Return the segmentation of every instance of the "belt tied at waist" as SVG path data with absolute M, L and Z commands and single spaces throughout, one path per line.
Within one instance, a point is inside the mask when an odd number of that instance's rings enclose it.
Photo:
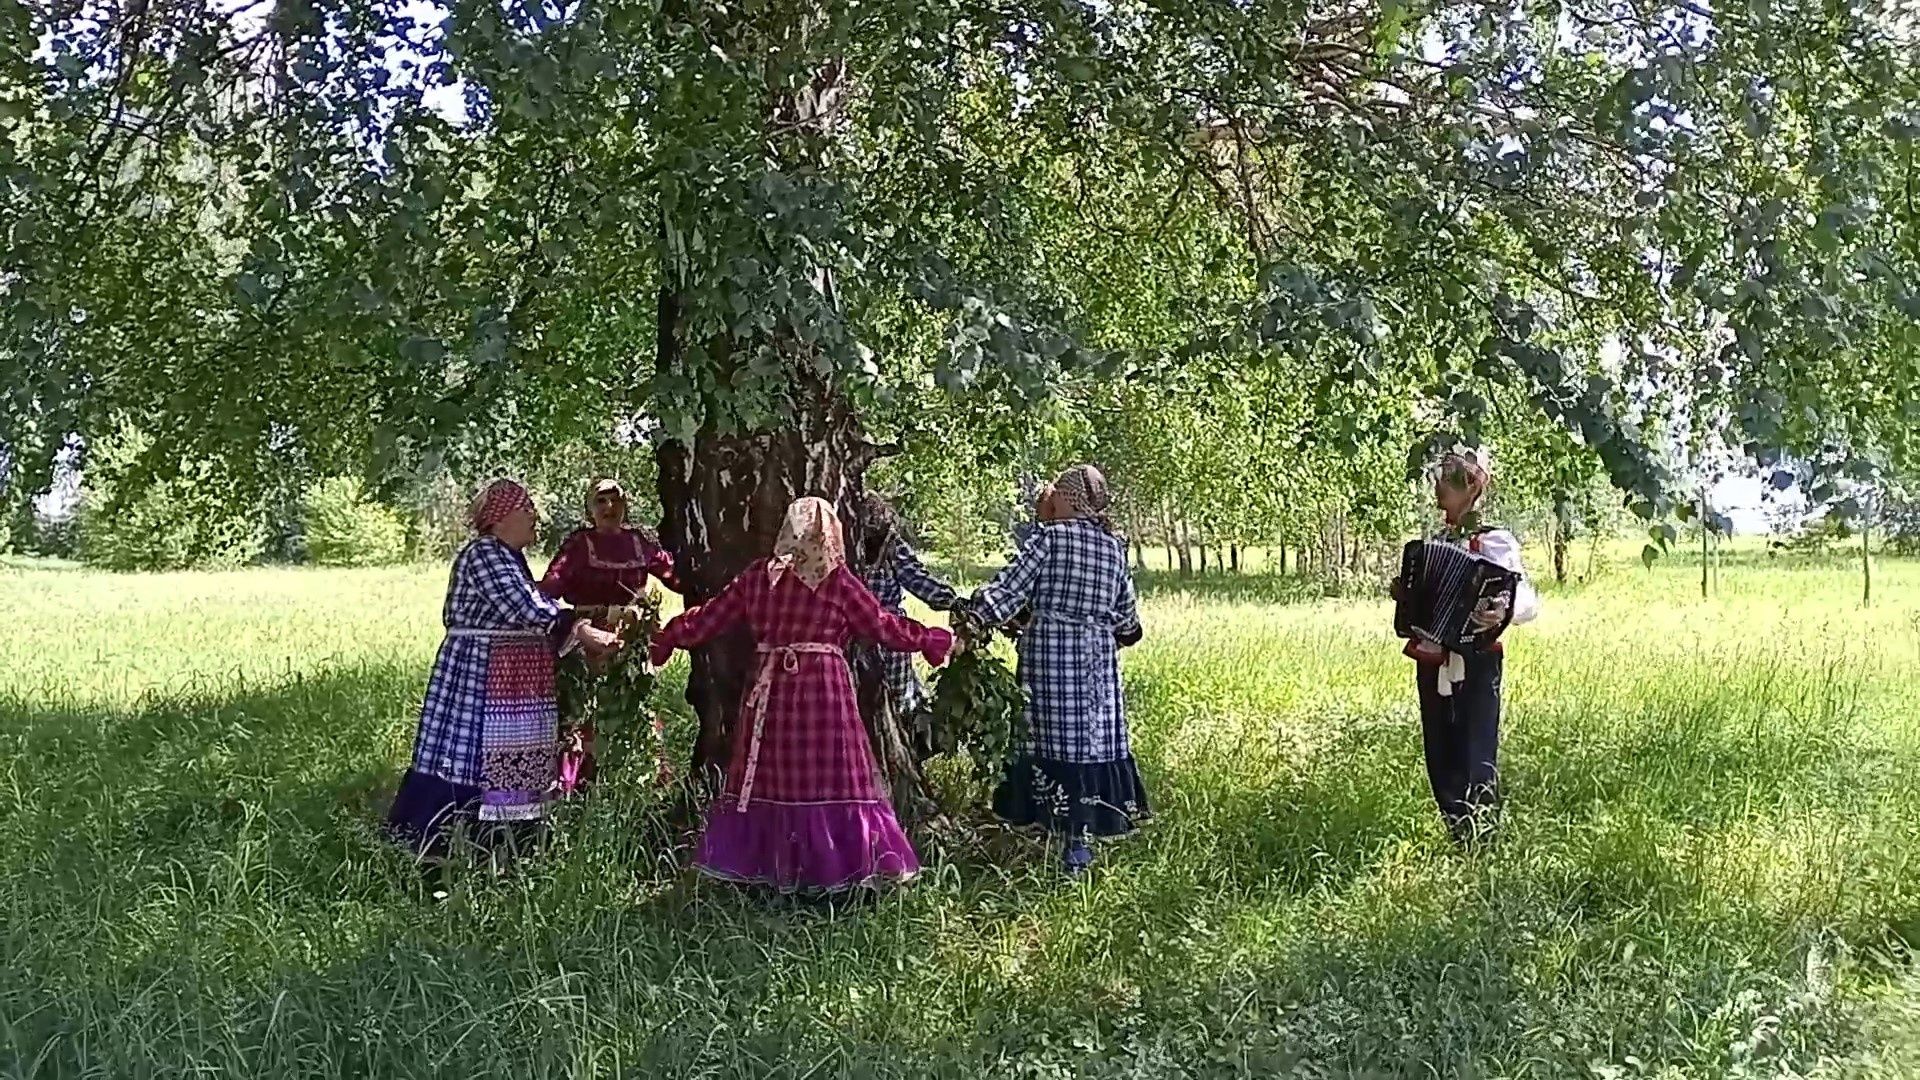
M 747 756 L 737 805 L 742 812 L 748 808 L 757 769 L 757 762 L 765 725 L 767 706 L 775 674 L 798 674 L 800 655 L 829 655 L 844 658 L 844 651 L 838 646 L 820 642 L 799 642 L 783 645 L 760 644 L 757 649 L 761 659 L 755 681 L 745 702 L 745 710 L 751 715 L 752 723 Z M 846 671 L 850 686 L 852 677 L 849 667 Z
M 541 629 L 496 629 L 461 627 L 448 627 L 445 632 L 446 638 L 491 639 L 546 639 L 548 631 Z
M 1034 625 L 1049 624 L 1093 631 L 1111 632 L 1113 628 L 1112 618 L 1103 618 L 1096 616 L 1076 616 L 1050 612 L 1035 612 L 1030 619 Z

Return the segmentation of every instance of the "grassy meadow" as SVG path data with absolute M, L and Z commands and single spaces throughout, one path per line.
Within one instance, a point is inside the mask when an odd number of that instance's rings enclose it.
M 1147 584 L 1147 641 L 1125 658 L 1136 744 L 1160 818 L 1081 883 L 1061 880 L 1048 853 L 1008 837 L 923 844 L 930 871 L 915 887 L 856 910 L 780 909 L 688 875 L 684 847 L 636 770 L 562 813 L 557 850 L 514 880 L 464 879 L 445 904 L 425 903 L 376 827 L 410 747 L 412 721 L 438 635 L 444 568 L 119 576 L 39 564 L 0 571 L 0 1077 L 965 1077 L 1920 1077 L 1920 987 L 1901 944 L 1920 935 L 1920 562 L 1880 561 L 1872 608 L 1861 609 L 1856 563 L 1742 551 L 1729 558 L 1714 599 L 1700 599 L 1696 570 L 1679 559 L 1650 573 L 1622 560 L 1590 582 L 1547 592 L 1546 615 L 1513 635 L 1507 678 L 1507 832 L 1490 852 L 1466 858 L 1448 848 L 1424 785 L 1410 664 L 1397 654 L 1384 601 L 1304 598 L 1266 578 Z M 680 660 L 661 696 L 678 704 Z

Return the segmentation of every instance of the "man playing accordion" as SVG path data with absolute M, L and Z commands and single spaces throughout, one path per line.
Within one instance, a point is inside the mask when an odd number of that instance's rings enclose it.
M 1407 654 L 1415 659 L 1427 772 L 1438 807 L 1455 842 L 1466 844 L 1488 834 L 1496 823 L 1498 808 L 1498 745 L 1504 653 L 1501 635 L 1508 626 L 1529 622 L 1539 614 L 1538 596 L 1525 575 L 1518 538 L 1508 530 L 1483 526 L 1478 512 L 1491 478 L 1483 458 L 1465 452 L 1443 456 L 1434 475 L 1435 498 L 1446 527 L 1435 540 L 1410 543 L 1394 588 L 1396 630 L 1408 639 Z

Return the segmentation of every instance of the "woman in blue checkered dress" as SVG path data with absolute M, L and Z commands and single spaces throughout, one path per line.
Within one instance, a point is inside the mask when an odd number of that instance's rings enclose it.
M 896 512 L 886 500 L 869 494 L 865 508 L 868 524 L 868 549 L 862 553 L 862 562 L 869 567 L 864 581 L 888 611 L 904 617 L 906 595 L 911 594 L 936 611 L 951 611 L 960 599 L 952 586 L 928 570 L 911 544 L 901 536 Z M 911 654 L 880 650 L 880 661 L 887 681 L 896 715 L 909 724 L 923 753 L 931 750 L 925 743 L 926 733 L 916 719 L 930 701 Z
M 558 739 L 554 665 L 558 650 L 577 645 L 599 653 L 617 646 L 616 638 L 558 607 L 538 590 L 522 552 L 538 532 L 533 501 L 521 485 L 502 479 L 489 485 L 475 501 L 470 517 L 477 536 L 456 555 L 442 612 L 446 636 L 437 656 L 420 715 L 411 766 L 402 781 L 388 817 L 389 830 L 425 857 L 436 858 L 445 853 L 447 833 L 458 823 L 483 825 L 483 842 L 499 831 L 541 821 L 558 777 Z
M 1013 824 L 1040 825 L 1067 838 L 1067 869 L 1078 873 L 1093 862 L 1092 839 L 1125 834 L 1151 813 L 1130 748 L 1117 649 L 1139 642 L 1142 632 L 1124 544 L 1102 516 L 1110 502 L 1105 481 L 1096 468 L 1082 465 L 1063 474 L 1040 500 L 1043 525 L 1030 538 L 1014 561 L 974 596 L 969 614 L 989 625 L 1005 625 L 1026 610 L 1032 615 L 1017 641 L 1019 679 L 1027 695 L 1028 746 L 1013 761 L 994 798 L 996 814 Z

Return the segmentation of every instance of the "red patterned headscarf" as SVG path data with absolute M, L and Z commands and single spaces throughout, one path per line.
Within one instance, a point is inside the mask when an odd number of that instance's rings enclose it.
M 485 487 L 473 502 L 470 513 L 470 522 L 476 532 L 487 533 L 516 510 L 534 510 L 534 504 L 527 490 L 521 485 L 511 480 L 502 478 L 494 480 Z
M 842 526 L 831 503 L 816 496 L 797 499 L 788 509 L 768 567 L 771 582 L 776 584 L 786 572 L 791 571 L 810 589 L 817 589 L 838 568 L 846 563 Z

